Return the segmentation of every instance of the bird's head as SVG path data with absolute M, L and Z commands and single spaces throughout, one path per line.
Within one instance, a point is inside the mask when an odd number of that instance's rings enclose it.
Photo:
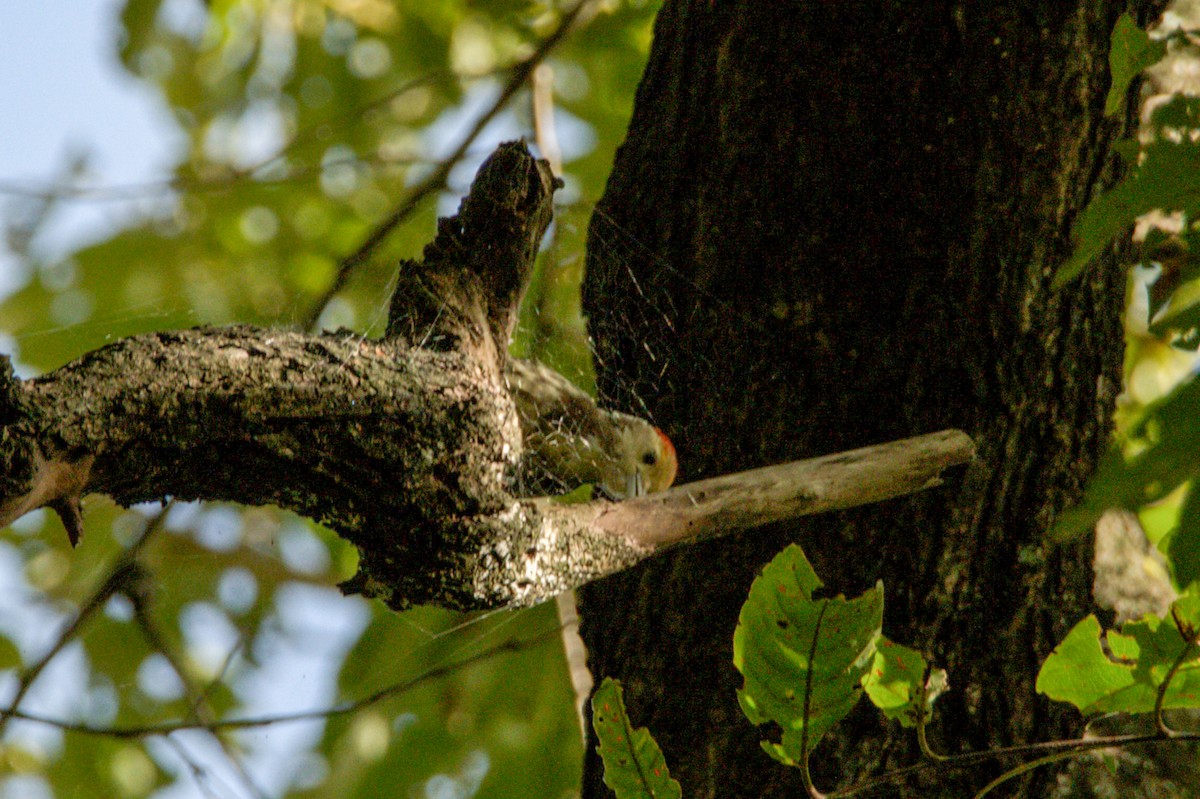
M 620 468 L 605 480 L 605 490 L 618 498 L 630 498 L 666 490 L 673 484 L 678 466 L 676 451 L 671 441 L 661 430 L 645 421 L 634 417 L 625 417 L 630 421 L 622 425 L 620 448 Z

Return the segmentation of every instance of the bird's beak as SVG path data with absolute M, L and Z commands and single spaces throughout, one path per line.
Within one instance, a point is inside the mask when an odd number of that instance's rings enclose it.
M 626 498 L 632 498 L 644 496 L 647 493 L 642 474 L 636 470 L 627 478 L 626 493 Z

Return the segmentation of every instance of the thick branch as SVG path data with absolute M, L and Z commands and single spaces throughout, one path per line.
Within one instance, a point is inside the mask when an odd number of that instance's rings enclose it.
M 503 375 L 505 348 L 540 239 L 549 221 L 554 178 L 518 143 L 502 146 L 483 167 L 458 215 L 442 221 L 422 263 L 406 263 L 393 301 L 388 336 L 375 341 L 347 332 L 318 335 L 243 326 L 158 333 L 121 340 L 33 381 L 17 380 L 5 359 L 0 376 L 0 527 L 38 506 L 59 511 L 74 542 L 82 531 L 78 500 L 86 492 L 104 493 L 123 505 L 169 497 L 277 505 L 321 522 L 360 548 L 360 573 L 344 588 L 380 597 L 396 608 L 419 602 L 466 608 L 530 604 L 635 564 L 664 546 L 802 515 L 887 498 L 933 485 L 942 469 L 971 458 L 970 439 L 954 432 L 696 483 L 656 496 L 617 504 L 601 501 L 577 506 L 513 497 L 522 451 L 521 430 Z
M 31 494 L 43 504 L 65 501 L 83 491 L 105 493 L 123 505 L 170 496 L 279 505 L 320 521 L 360 547 L 363 567 L 351 588 L 382 597 L 395 607 L 421 601 L 465 608 L 530 603 L 628 567 L 672 543 L 729 532 L 801 515 L 870 502 L 936 485 L 941 470 L 971 458 L 971 440 L 955 431 L 685 485 L 663 494 L 622 503 L 601 501 L 578 505 L 515 499 L 508 491 L 521 449 L 519 428 L 510 400 L 496 376 L 459 352 L 442 353 L 343 333 L 321 336 L 240 327 L 157 334 L 122 340 L 36 381 L 16 383 L 42 468 L 29 478 L 36 489 L 4 498 L 2 523 L 29 509 Z M 46 481 L 54 471 L 70 475 L 70 480 Z
M 531 277 L 539 243 L 552 217 L 550 198 L 561 182 L 551 174 L 547 162 L 533 160 L 522 141 L 501 145 L 481 168 L 457 215 L 439 220 L 436 239 L 425 248 L 423 262 L 402 261 L 389 317 L 388 336 L 402 336 L 415 345 L 440 350 L 465 348 L 480 360 L 501 366 L 523 294 Z

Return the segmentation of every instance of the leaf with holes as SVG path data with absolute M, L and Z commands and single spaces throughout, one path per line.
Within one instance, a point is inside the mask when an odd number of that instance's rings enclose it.
M 763 748 L 774 758 L 788 765 L 801 764 L 826 732 L 849 713 L 863 692 L 862 680 L 873 661 L 881 631 L 883 604 L 882 583 L 852 601 L 842 597 L 814 599 L 812 593 L 822 585 L 800 547 L 793 544 L 778 555 L 755 581 L 741 612 L 734 638 L 734 663 L 745 679 L 737 697 L 745 714 L 755 724 L 773 722 L 783 729 L 780 742 L 762 741 Z
M 606 678 L 592 697 L 593 725 L 598 741 L 597 750 L 604 764 L 604 781 L 615 793 L 618 799 L 680 799 L 682 791 L 678 782 L 671 778 L 662 752 L 646 728 L 633 729 L 626 712 L 621 684 L 610 678 Z
M 1090 615 L 1075 626 L 1043 664 L 1036 682 L 1036 690 L 1054 700 L 1072 704 L 1086 715 L 1114 712 L 1144 713 L 1153 711 L 1159 689 L 1172 667 L 1181 656 L 1186 657 L 1173 677 L 1164 702 L 1166 708 L 1200 708 L 1200 652 L 1192 645 L 1188 655 L 1184 651 L 1189 645 L 1184 635 L 1194 636 L 1200 611 L 1197 597 L 1185 596 L 1172 605 L 1171 619 L 1150 616 L 1105 633 L 1094 615 Z

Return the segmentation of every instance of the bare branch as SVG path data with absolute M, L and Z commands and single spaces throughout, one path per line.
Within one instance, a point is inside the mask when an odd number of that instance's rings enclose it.
M 969 462 L 974 456 L 974 444 L 963 431 L 948 430 L 846 452 L 738 473 L 682 485 L 662 493 L 608 506 L 595 522 L 599 528 L 624 535 L 646 546 L 661 547 L 680 542 L 698 540 L 807 515 L 845 509 L 901 496 L 940 485 L 943 470 Z
M 137 561 L 138 555 L 153 534 L 157 531 L 166 512 L 165 508 L 149 520 L 141 536 L 118 557 L 99 585 L 81 606 L 73 619 L 67 623 L 55 641 L 42 657 L 19 675 L 17 691 L 6 708 L 0 709 L 0 733 L 4 730 L 11 718 L 23 718 L 18 708 L 27 694 L 46 667 L 81 630 L 90 618 L 115 594 L 136 591 L 135 585 L 142 577 L 142 571 Z
M 389 686 L 356 700 L 327 708 L 276 715 L 218 720 L 206 723 L 194 720 L 125 727 L 104 727 L 77 723 L 14 710 L 13 717 L 26 721 L 48 725 L 67 732 L 120 739 L 136 739 L 169 734 L 180 731 L 202 729 L 214 734 L 221 731 L 258 728 L 293 722 L 321 720 L 349 715 L 479 663 L 485 662 L 504 654 L 525 651 L 541 645 L 559 635 L 561 627 L 556 627 L 519 639 L 511 639 L 487 650 L 454 662 L 431 668 L 412 678 Z

